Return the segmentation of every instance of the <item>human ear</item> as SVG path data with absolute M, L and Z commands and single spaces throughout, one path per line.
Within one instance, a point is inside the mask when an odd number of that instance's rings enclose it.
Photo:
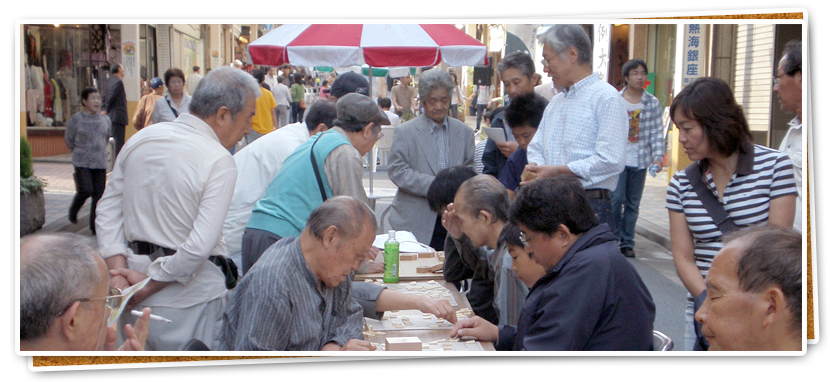
M 80 301 L 75 301 L 70 307 L 65 310 L 63 314 L 56 319 L 57 323 L 60 327 L 61 331 L 68 341 L 72 342 L 72 341 L 76 340 L 78 324 L 77 317 L 78 309 L 80 305 Z
M 766 311 L 764 315 L 763 326 L 767 327 L 774 323 L 777 319 L 778 320 L 786 305 L 786 299 L 782 291 L 778 286 L 768 288 L 762 294 L 763 302 L 766 306 Z
M 495 222 L 494 215 L 488 211 L 484 210 L 480 210 L 478 216 L 478 218 L 483 219 L 486 224 L 491 224 Z
M 332 225 L 324 229 L 323 235 L 323 239 L 324 247 L 329 248 L 333 247 L 338 235 L 338 230 L 336 226 Z

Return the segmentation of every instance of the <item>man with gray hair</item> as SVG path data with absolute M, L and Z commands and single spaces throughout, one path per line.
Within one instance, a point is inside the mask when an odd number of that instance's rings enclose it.
M 411 231 L 419 241 L 429 245 L 437 250 L 442 250 L 446 236 L 446 229 L 442 226 L 440 217 L 430 210 L 426 197 L 429 188 L 437 173 L 446 168 L 460 165 L 473 166 L 475 149 L 473 130 L 457 119 L 447 117 L 450 104 L 450 96 L 455 85 L 448 73 L 438 68 L 421 73 L 418 89 L 424 112 L 420 116 L 397 127 L 390 151 L 388 177 L 399 188 L 390 207 L 389 221 L 392 229 Z
M 221 334 L 221 350 L 305 351 L 332 350 L 376 350 L 373 345 L 362 338 L 362 308 L 352 296 L 352 285 L 350 275 L 366 257 L 374 239 L 377 227 L 374 214 L 362 201 L 349 196 L 338 196 L 329 199 L 317 207 L 310 215 L 299 238 L 288 237 L 271 246 L 248 272 L 229 301 Z
M 620 95 L 614 87 L 600 79 L 598 73 L 592 73 L 591 59 L 592 51 L 591 41 L 582 27 L 576 24 L 556 24 L 544 33 L 541 38 L 544 44 L 543 55 L 557 85 L 563 91 L 553 98 L 547 107 L 536 134 L 528 145 L 526 170 L 540 178 L 546 178 L 558 174 L 573 174 L 578 176 L 601 223 L 611 223 L 611 193 L 616 187 L 617 181 L 625 166 L 624 160 L 628 120 Z
M 362 182 L 363 175 L 362 158 L 380 137 L 381 125 L 390 123 L 386 115 L 370 97 L 355 93 L 351 93 L 340 98 L 336 104 L 337 117 L 331 130 L 314 136 L 304 142 L 285 159 L 279 171 L 270 183 L 262 198 L 255 204 L 242 237 L 242 268 L 246 273 L 267 248 L 284 237 L 295 236 L 301 232 L 311 212 L 328 198 L 338 195 L 349 195 L 363 202 L 369 203 Z
M 119 309 L 121 302 L 120 291 L 110 288 L 107 268 L 102 258 L 92 247 L 89 238 L 69 233 L 32 234 L 23 238 L 20 245 L 20 351 L 82 351 L 115 350 L 116 336 L 114 328 L 106 326 L 113 309 Z M 127 339 L 118 350 L 143 350 L 149 324 L 150 312 L 148 307 L 134 328 L 128 324 L 125 328 Z
M 233 192 L 238 171 L 228 150 L 250 129 L 260 91 L 256 80 L 248 73 L 228 67 L 214 69 L 204 77 L 192 98 L 189 110 L 171 122 L 155 124 L 139 131 L 126 144 L 117 159 L 107 189 L 98 205 L 97 234 L 100 251 L 113 275 L 110 285 L 123 289 L 149 276 L 151 281 L 133 297 L 131 303 L 151 307 L 156 313 L 173 321 L 175 325 L 161 324 L 154 326 L 147 340 L 147 350 L 177 350 L 192 339 L 199 339 L 213 349 L 217 347 L 222 315 L 228 292 L 235 284 L 235 272 L 227 261 L 222 226 Z
M 727 242 L 714 259 L 705 281 L 708 295 L 694 317 L 702 325 L 701 332 L 708 342 L 710 351 L 802 351 L 802 235 L 789 228 L 767 226 L 737 232 L 726 238 Z

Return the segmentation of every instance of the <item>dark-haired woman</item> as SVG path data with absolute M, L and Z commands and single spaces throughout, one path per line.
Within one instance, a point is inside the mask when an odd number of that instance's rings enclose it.
M 107 156 L 107 145 L 111 132 L 111 120 L 100 112 L 102 102 L 100 94 L 96 88 L 91 87 L 82 90 L 81 94 L 83 110 L 74 114 L 67 123 L 64 137 L 67 145 L 72 154 L 72 158 L 76 188 L 76 193 L 70 206 L 68 218 L 71 223 L 76 224 L 78 212 L 88 198 L 92 197 L 89 219 L 90 228 L 94 236 L 95 232 L 95 212 L 97 204 L 104 192 L 106 180 Z
M 728 214 L 737 229 L 770 224 L 791 227 L 793 223 L 797 191 L 794 181 L 792 163 L 785 154 L 753 143 L 748 124 L 741 108 L 736 102 L 732 91 L 724 81 L 716 78 L 699 78 L 684 88 L 673 100 L 670 110 L 671 117 L 679 132 L 679 143 L 701 175 L 700 182 Z M 693 299 L 701 294 L 706 288 L 704 281 L 714 257 L 723 246 L 721 239 L 724 234 L 715 223 L 693 187 L 686 169 L 675 172 L 667 191 L 667 206 L 669 210 L 672 251 L 677 274 L 688 291 L 686 315 L 686 350 L 692 350 L 695 340 Z

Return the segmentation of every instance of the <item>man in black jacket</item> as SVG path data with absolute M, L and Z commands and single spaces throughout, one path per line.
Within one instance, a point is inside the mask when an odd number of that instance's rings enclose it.
M 124 75 L 123 67 L 120 64 L 116 63 L 112 65 L 110 70 L 112 75 L 108 80 L 106 88 L 106 100 L 103 106 L 104 114 L 108 116 L 112 123 L 112 133 L 116 143 L 115 154 L 118 154 L 125 141 L 125 129 L 128 122 L 126 94 L 122 79 Z
M 534 260 L 546 270 L 546 275 L 536 282 L 528 295 L 517 327 L 493 325 L 477 317 L 456 323 L 451 333 L 453 337 L 472 336 L 484 341 L 495 341 L 497 350 L 570 351 L 589 350 L 653 350 L 652 337 L 655 308 L 651 295 L 635 269 L 618 250 L 616 239 L 607 223 L 600 224 L 578 179 L 571 175 L 558 175 L 522 186 L 511 208 L 510 221 L 521 228 L 521 239 Z

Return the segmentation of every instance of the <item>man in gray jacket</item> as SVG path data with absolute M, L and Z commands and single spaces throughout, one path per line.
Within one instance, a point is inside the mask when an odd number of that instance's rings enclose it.
M 426 197 L 429 188 L 437 173 L 443 169 L 457 165 L 474 166 L 474 133 L 472 129 L 456 119 L 447 117 L 452 91 L 455 85 L 447 72 L 436 68 L 421 74 L 418 89 L 424 113 L 416 118 L 397 127 L 390 151 L 389 178 L 399 188 L 390 207 L 389 221 L 392 229 L 411 231 L 420 242 L 429 244 L 437 250 L 442 250 L 446 232 L 441 223 L 441 217 L 430 210 Z

